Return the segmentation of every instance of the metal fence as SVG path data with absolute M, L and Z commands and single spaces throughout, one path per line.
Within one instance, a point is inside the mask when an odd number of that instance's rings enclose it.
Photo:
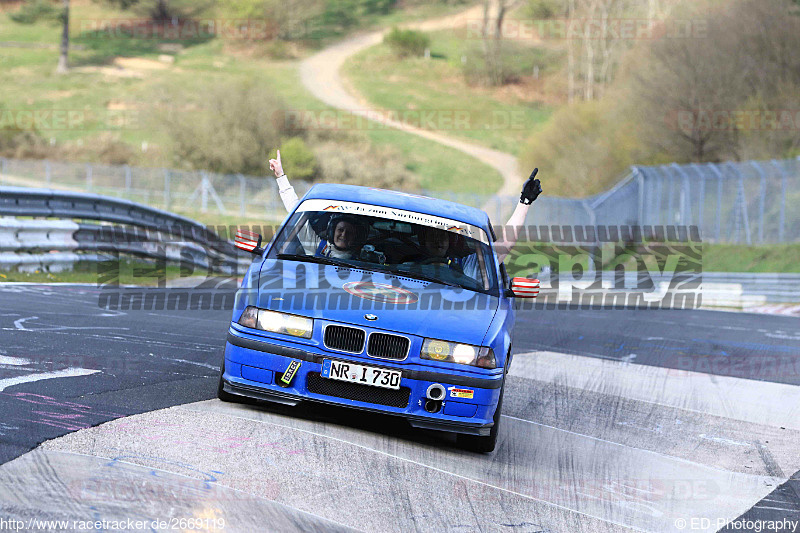
M 526 222 L 531 225 L 698 225 L 704 241 L 748 244 L 800 241 L 800 159 L 712 164 L 669 165 L 653 167 L 632 167 L 628 175 L 609 191 L 583 199 L 543 196 L 537 201 Z M 9 159 L 0 159 L 0 184 L 39 187 L 98 193 L 143 203 L 161 209 L 189 214 L 209 212 L 241 217 L 280 220 L 285 213 L 273 178 L 237 175 L 223 175 L 199 171 Z M 423 194 L 486 209 L 494 223 L 501 223 L 518 198 L 450 191 L 422 190 Z M 309 183 L 293 179 L 292 184 L 301 197 L 310 187 Z
M 753 244 L 795 242 L 800 241 L 800 158 L 787 160 L 756 161 L 639 167 L 632 167 L 630 173 L 614 187 L 608 191 L 583 200 L 543 197 L 531 211 L 527 224 L 602 225 L 663 225 L 698 226 L 703 240 L 709 242 Z
M 168 211 L 184 213 L 217 213 L 227 215 L 273 219 L 281 219 L 283 208 L 274 179 L 240 175 L 224 175 L 201 171 L 185 171 L 172 169 L 73 163 L 42 160 L 0 159 L 0 185 L 43 187 L 80 192 L 88 192 L 125 199 Z M 295 180 L 293 184 L 300 196 L 309 188 L 309 184 Z

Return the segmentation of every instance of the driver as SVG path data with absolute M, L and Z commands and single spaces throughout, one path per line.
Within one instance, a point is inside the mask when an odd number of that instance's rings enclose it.
M 419 261 L 415 261 L 412 263 L 425 264 L 441 265 L 457 272 L 462 273 L 474 279 L 479 279 L 479 267 L 476 255 L 471 253 L 465 257 L 451 257 L 451 235 L 447 231 L 430 227 L 422 227 L 421 230 L 420 240 L 427 257 Z

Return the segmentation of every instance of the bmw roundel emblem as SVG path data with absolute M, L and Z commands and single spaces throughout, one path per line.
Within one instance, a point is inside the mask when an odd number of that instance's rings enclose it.
M 369 321 L 374 321 L 378 319 L 378 318 L 376 315 L 372 314 L 366 314 L 365 313 L 364 318 Z

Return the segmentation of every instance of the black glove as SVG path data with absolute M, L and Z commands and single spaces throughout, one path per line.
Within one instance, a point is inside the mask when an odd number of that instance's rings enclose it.
M 527 205 L 529 205 L 538 198 L 542 191 L 540 180 L 535 178 L 538 172 L 538 168 L 535 168 L 526 182 L 523 187 L 520 198 L 520 203 Z

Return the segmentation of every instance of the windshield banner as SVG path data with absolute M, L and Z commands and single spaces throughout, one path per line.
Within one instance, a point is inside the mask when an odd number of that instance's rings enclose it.
M 297 212 L 325 211 L 370 216 L 432 227 L 472 238 L 485 244 L 489 244 L 488 236 L 484 230 L 476 226 L 455 220 L 437 216 L 394 208 L 351 202 L 327 200 L 323 199 L 311 199 L 305 201 L 297 208 Z

